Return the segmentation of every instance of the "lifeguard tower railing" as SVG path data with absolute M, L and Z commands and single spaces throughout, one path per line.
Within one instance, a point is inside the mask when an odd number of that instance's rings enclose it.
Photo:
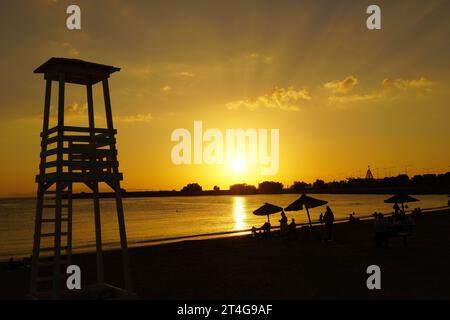
M 113 181 L 122 180 L 122 175 L 118 170 L 116 142 L 115 136 L 117 132 L 115 129 L 66 126 L 61 127 L 57 126 L 41 133 L 43 150 L 41 153 L 41 172 L 36 178 L 36 182 L 43 182 L 50 183 L 60 181 L 82 182 L 91 181 L 103 182 L 107 183 Z

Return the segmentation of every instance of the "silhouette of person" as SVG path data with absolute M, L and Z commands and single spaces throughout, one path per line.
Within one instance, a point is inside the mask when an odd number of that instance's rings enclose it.
M 354 217 L 352 212 L 349 216 L 349 222 L 350 224 L 354 223 L 355 218 Z
M 320 224 L 323 224 L 323 213 L 321 213 L 319 217 L 319 220 Z
M 288 240 L 291 241 L 296 240 L 297 236 L 296 229 L 296 225 L 295 220 L 293 217 L 292 220 L 288 227 Z
M 399 213 L 400 209 L 399 205 L 396 203 L 395 203 L 393 207 L 394 211 L 396 215 Z
M 332 230 L 334 219 L 334 215 L 330 207 L 328 206 L 327 205 L 325 213 L 323 218 L 325 223 L 326 239 L 327 241 L 331 241 L 332 239 Z
M 251 234 L 252 238 L 256 238 L 257 236 L 257 228 L 254 226 L 252 226 Z
M 270 233 L 271 228 L 271 224 L 268 222 L 266 222 L 266 224 L 265 222 L 261 228 L 264 234 L 265 233 L 267 234 Z
M 359 223 L 360 219 L 359 218 L 355 218 L 355 214 L 354 212 L 350 214 L 349 217 L 349 223 L 351 224 L 355 224 Z
M 282 211 L 281 214 L 281 219 L 279 220 L 280 224 L 280 235 L 285 235 L 288 231 L 288 220 L 284 211 Z

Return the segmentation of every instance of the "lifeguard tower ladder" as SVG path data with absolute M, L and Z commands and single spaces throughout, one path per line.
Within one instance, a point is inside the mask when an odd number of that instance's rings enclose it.
M 99 194 L 99 183 L 104 183 L 114 190 L 118 218 L 124 277 L 124 288 L 128 293 L 132 291 L 129 269 L 127 241 L 120 183 L 122 176 L 118 169 L 116 142 L 115 136 L 117 132 L 113 125 L 108 79 L 111 74 L 121 70 L 115 67 L 73 59 L 59 58 L 52 58 L 35 70 L 34 73 L 43 74 L 46 82 L 44 110 L 39 172 L 35 179 L 38 185 L 37 196 L 34 239 L 31 273 L 30 293 L 31 297 L 39 297 L 43 290 L 53 298 L 61 298 L 61 294 L 66 292 L 66 267 L 72 263 L 72 192 L 74 183 L 82 183 L 92 190 L 96 240 L 97 276 L 97 285 L 104 285 L 100 207 Z M 65 83 L 86 86 L 87 98 L 88 127 L 65 126 Z M 94 118 L 93 85 L 102 82 L 104 98 L 107 128 L 96 128 Z M 56 127 L 49 128 L 52 81 L 59 83 Z

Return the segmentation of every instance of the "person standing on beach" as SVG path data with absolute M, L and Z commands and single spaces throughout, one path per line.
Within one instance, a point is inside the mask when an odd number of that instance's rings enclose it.
M 330 207 L 328 205 L 326 208 L 326 211 L 323 217 L 323 218 L 325 225 L 326 235 L 326 239 L 327 241 L 331 241 L 332 239 L 332 230 L 334 219 L 334 215 Z
M 396 202 L 393 207 L 395 215 L 398 216 L 400 211 L 400 207 L 399 206 Z
M 286 215 L 284 211 L 282 211 L 281 214 L 281 219 L 279 220 L 280 224 L 280 235 L 283 236 L 287 234 L 288 230 L 288 220 Z
M 401 217 L 401 211 L 399 206 L 396 202 L 393 207 L 394 211 L 393 216 L 392 216 L 394 221 L 398 221 L 402 220 Z

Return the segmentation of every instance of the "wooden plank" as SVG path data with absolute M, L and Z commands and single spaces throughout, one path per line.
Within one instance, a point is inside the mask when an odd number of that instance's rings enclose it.
M 46 82 L 45 97 L 44 111 L 43 118 L 43 130 L 41 131 L 45 132 L 48 131 L 49 125 L 50 106 L 51 102 L 51 96 L 52 82 L 51 80 L 47 80 Z
M 41 153 L 41 157 L 46 157 L 50 156 L 55 155 L 58 153 L 58 149 L 56 148 L 54 148 L 49 150 L 43 151 Z
M 57 220 L 53 219 L 42 219 L 42 221 L 41 219 L 42 223 L 53 223 Z M 64 222 L 68 222 L 68 218 L 61 218 L 61 221 Z
M 73 182 L 96 182 L 119 181 L 124 179 L 122 173 L 108 173 L 63 173 L 59 174 L 55 173 L 48 173 L 44 175 L 36 175 L 36 182 L 50 182 L 52 183 L 60 181 Z
M 71 182 L 68 187 L 68 192 L 69 194 L 67 198 L 68 203 L 67 218 L 67 232 L 68 234 L 66 240 L 67 238 L 67 248 L 68 246 L 67 252 L 67 256 L 68 264 L 71 265 L 72 261 L 72 235 L 73 215 L 73 202 L 72 198 L 73 186 Z
M 62 167 L 69 167 L 73 170 L 92 169 L 104 169 L 118 167 L 119 165 L 118 161 L 93 161 L 89 160 L 85 161 L 71 161 L 65 160 L 61 162 Z M 52 168 L 58 166 L 58 161 L 51 161 L 44 164 L 45 169 L 46 168 Z
M 88 117 L 89 127 L 87 132 L 89 132 L 91 137 L 95 136 L 95 125 L 94 110 L 93 101 L 92 84 L 91 86 L 90 84 L 86 86 L 87 90 L 87 94 L 88 112 Z
M 89 133 L 90 131 L 89 127 L 66 126 L 65 126 L 63 126 L 62 131 L 65 132 Z M 101 128 L 96 128 L 94 129 L 95 133 L 107 134 L 112 136 L 117 134 L 117 130 L 115 129 Z M 47 137 L 52 134 L 57 133 L 59 128 L 60 127 L 56 126 L 54 127 L 49 129 L 43 130 L 40 134 L 41 137 Z
M 92 147 L 86 148 L 85 150 L 81 151 L 77 148 L 76 147 L 72 147 L 66 151 L 68 152 L 64 152 L 73 156 L 97 157 L 108 157 L 106 156 L 112 157 L 117 156 L 117 150 L 103 149 L 92 149 Z
M 71 147 L 65 148 L 62 149 L 63 154 L 80 155 L 80 156 L 85 155 L 86 157 L 107 156 L 117 156 L 117 150 L 105 149 L 97 149 L 88 144 L 84 145 L 75 145 Z M 57 154 L 59 150 L 56 148 L 54 148 L 41 153 L 41 156 L 47 157 Z
M 66 136 L 68 135 L 59 136 L 59 135 L 47 139 L 46 142 L 47 145 L 59 142 L 60 138 L 62 142 L 77 142 L 94 143 L 98 148 L 98 145 L 102 145 L 106 146 L 108 145 L 115 144 L 117 140 L 113 137 L 100 136 L 96 136 L 93 138 L 89 136 L 76 135 Z M 63 149 L 62 145 L 61 147 L 57 147 Z
M 36 204 L 35 223 L 32 260 L 31 270 L 30 289 L 30 294 L 34 294 L 36 291 L 37 283 L 36 285 L 38 274 L 38 264 L 40 252 L 41 229 L 42 223 L 41 224 L 42 214 L 42 208 L 44 196 L 44 188 L 43 183 L 39 183 L 38 187 Z
M 40 165 L 41 168 L 49 168 L 56 167 L 58 165 L 58 161 L 51 161 Z
M 55 261 L 53 273 L 53 298 L 58 299 L 60 295 L 61 288 L 59 275 L 61 270 L 60 262 L 61 256 L 61 237 L 62 195 L 63 190 L 65 187 L 63 181 L 58 181 L 56 185 L 56 195 L 55 224 L 55 232 L 56 234 L 54 238 L 54 261 Z M 62 150 L 64 146 L 63 133 L 64 122 L 65 80 L 65 74 L 60 72 L 59 77 L 58 116 L 58 124 L 57 147 L 59 151 L 57 155 L 57 163 L 61 164 L 63 160 L 63 155 Z M 56 174 L 59 175 L 64 171 L 62 165 L 58 165 Z
M 121 190 L 119 180 L 115 184 L 116 205 L 119 225 L 119 230 L 121 247 L 122 257 L 123 271 L 124 275 L 125 289 L 131 292 L 133 291 L 133 287 L 131 277 L 129 265 L 128 249 L 126 231 L 125 221 L 123 207 Z
M 43 233 L 42 232 L 41 237 L 52 237 L 56 236 L 56 233 Z M 60 236 L 67 236 L 67 232 L 62 232 L 61 231 Z
M 55 224 L 54 241 L 54 257 L 53 280 L 53 296 L 55 299 L 59 299 L 61 289 L 60 284 L 60 279 L 58 275 L 61 273 L 61 238 L 62 234 L 61 230 L 62 208 L 61 209 L 62 201 L 62 195 L 61 195 L 63 188 L 63 182 L 58 182 L 56 188 L 57 193 L 56 194 Z
M 57 132 L 58 132 L 59 127 L 57 126 L 51 128 L 50 129 L 44 130 L 43 130 L 40 135 L 42 137 L 48 137 L 48 136 Z
M 43 208 L 51 209 L 56 208 L 56 205 L 43 205 Z M 68 205 L 61 205 L 62 208 L 68 208 Z
M 109 89 L 108 79 L 107 78 L 102 81 L 103 91 L 104 95 L 105 109 L 107 124 L 108 129 L 112 130 L 114 129 L 112 113 L 111 106 L 110 92 Z
M 96 249 L 97 271 L 97 279 L 99 284 L 104 284 L 104 277 L 102 249 L 102 239 L 101 224 L 100 211 L 99 192 L 98 183 L 93 184 L 93 191 L 94 213 L 95 228 L 96 238 Z
M 81 156 L 85 155 L 86 157 L 105 156 L 117 156 L 117 150 L 105 149 L 98 149 L 88 144 L 84 145 L 74 145 L 67 148 L 63 148 L 62 152 L 65 154 L 69 154 L 74 155 Z M 54 148 L 40 154 L 46 156 L 51 156 L 57 154 L 58 150 L 57 148 Z
M 38 186 L 36 202 L 35 225 L 33 247 L 31 271 L 30 276 L 31 276 L 30 283 L 30 294 L 32 295 L 36 292 L 38 272 L 38 264 L 40 252 L 41 239 L 40 238 L 41 234 L 43 206 L 44 200 L 44 194 L 47 189 L 51 185 L 45 185 L 42 181 Z M 43 132 L 48 131 L 51 99 L 52 80 L 47 80 L 46 83 L 44 107 L 43 128 Z M 41 154 L 47 150 L 46 138 L 44 137 L 41 144 L 41 152 L 40 163 L 45 163 L 45 157 Z M 45 168 L 40 168 L 40 175 L 45 174 Z
M 69 126 L 65 126 L 64 129 L 65 132 L 78 132 L 82 133 L 84 132 L 88 133 L 90 132 L 90 128 L 88 127 L 83 127 Z M 107 128 L 95 128 L 94 126 L 94 132 L 97 133 L 101 133 L 111 135 L 113 135 L 117 134 L 117 130 L 113 129 L 114 130 L 111 130 Z
M 52 195 L 56 194 L 56 191 L 54 190 L 48 190 L 44 193 L 47 194 L 54 194 Z M 60 193 L 63 195 L 67 194 L 67 192 L 64 192 L 64 191 Z

